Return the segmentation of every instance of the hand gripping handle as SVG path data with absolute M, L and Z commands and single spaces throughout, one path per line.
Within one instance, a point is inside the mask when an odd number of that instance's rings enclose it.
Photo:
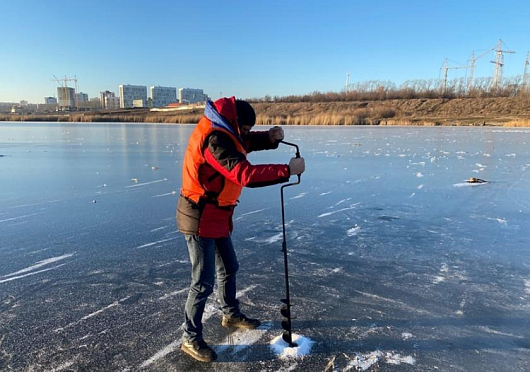
M 297 158 L 301 158 L 300 153 L 298 145 L 288 142 L 282 140 L 280 142 L 286 145 L 292 146 L 296 148 L 296 153 L 295 157 Z M 302 175 L 298 174 L 298 182 L 290 184 L 288 185 L 295 185 L 300 183 L 301 181 L 301 176 Z

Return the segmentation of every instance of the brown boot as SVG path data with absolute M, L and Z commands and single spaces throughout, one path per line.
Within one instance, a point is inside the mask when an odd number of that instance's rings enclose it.
M 217 355 L 214 350 L 207 345 L 205 341 L 201 340 L 202 341 L 190 341 L 192 342 L 183 341 L 181 346 L 181 350 L 189 355 L 195 359 L 199 361 L 206 362 L 211 362 L 217 359 Z
M 257 319 L 249 318 L 242 314 L 238 316 L 229 316 L 223 315 L 222 322 L 222 327 L 231 327 L 249 329 L 254 329 L 260 326 L 261 322 Z

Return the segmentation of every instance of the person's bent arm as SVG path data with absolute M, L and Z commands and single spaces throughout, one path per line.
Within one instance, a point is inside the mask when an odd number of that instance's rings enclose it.
M 276 126 L 266 131 L 262 131 L 250 132 L 247 137 L 247 146 L 248 152 L 274 149 L 278 148 L 280 142 L 284 137 L 284 132 L 282 128 L 278 126 Z
M 211 134 L 208 140 L 208 144 L 204 151 L 204 156 L 207 162 L 220 174 L 236 184 L 246 187 L 260 187 L 277 184 L 288 181 L 290 176 L 289 166 L 285 164 L 275 164 L 253 165 L 246 159 L 246 156 L 235 149 L 233 142 L 226 134 L 219 132 Z

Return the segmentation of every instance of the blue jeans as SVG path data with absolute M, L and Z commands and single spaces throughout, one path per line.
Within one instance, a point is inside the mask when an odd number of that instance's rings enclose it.
M 209 296 L 213 292 L 214 278 L 217 272 L 218 298 L 223 314 L 229 316 L 240 316 L 239 303 L 236 298 L 236 276 L 239 266 L 230 237 L 222 238 L 205 238 L 194 235 L 185 235 L 192 267 L 191 275 L 192 279 L 188 296 L 185 307 L 185 321 L 182 327 L 184 333 L 182 338 L 186 341 L 202 341 L 202 318 L 206 302 Z

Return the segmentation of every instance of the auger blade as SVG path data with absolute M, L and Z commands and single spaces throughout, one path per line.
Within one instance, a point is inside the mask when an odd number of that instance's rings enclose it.
M 298 345 L 292 341 L 291 334 L 287 331 L 283 333 L 282 338 L 288 345 L 289 343 L 289 347 L 297 347 Z

